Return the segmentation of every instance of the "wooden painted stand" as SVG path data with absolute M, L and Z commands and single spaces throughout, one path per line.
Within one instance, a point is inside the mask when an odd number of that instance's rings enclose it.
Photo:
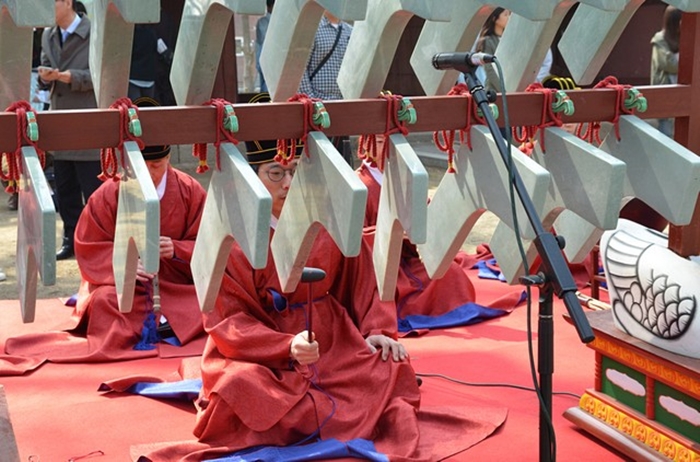
M 578 407 L 571 408 L 563 414 L 566 418 L 593 435 L 636 460 L 669 460 L 695 462 L 700 460 L 700 360 L 677 355 L 658 348 L 625 334 L 614 326 L 611 310 L 586 313 L 596 337 L 588 346 L 596 351 L 595 389 L 584 392 Z

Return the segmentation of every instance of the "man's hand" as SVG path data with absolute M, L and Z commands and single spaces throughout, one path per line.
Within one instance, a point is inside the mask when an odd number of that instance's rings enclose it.
M 146 272 L 141 260 L 139 258 L 136 273 L 136 280 L 145 283 L 150 281 L 154 278 L 155 274 Z
M 290 347 L 290 357 L 303 365 L 313 364 L 313 363 L 317 362 L 320 356 L 318 343 L 314 340 L 313 342 L 308 342 L 308 331 L 303 331 L 293 337 Z
M 40 66 L 37 71 L 41 80 L 47 83 L 55 81 L 59 81 L 67 84 L 71 83 L 72 77 L 70 70 L 63 71 L 59 71 L 58 69 L 42 66 Z
M 408 356 L 404 346 L 397 341 L 384 335 L 372 335 L 365 339 L 372 353 L 376 353 L 380 347 L 382 351 L 382 360 L 385 361 L 388 359 L 390 351 L 394 361 L 397 362 L 405 360 Z
M 166 259 L 172 259 L 174 256 L 174 245 L 172 239 L 164 236 L 160 236 L 159 241 L 159 257 Z M 139 259 L 137 268 L 136 277 L 137 280 L 143 282 L 143 283 L 151 281 L 155 275 L 154 273 L 147 273 L 145 270 L 141 260 Z
M 159 252 L 160 258 L 167 259 L 172 259 L 174 256 L 174 245 L 172 239 L 168 237 L 164 236 L 160 236 L 159 241 Z
M 58 69 L 53 68 L 44 66 L 39 66 L 37 70 L 39 76 L 41 80 L 48 83 L 57 80 L 59 73 Z

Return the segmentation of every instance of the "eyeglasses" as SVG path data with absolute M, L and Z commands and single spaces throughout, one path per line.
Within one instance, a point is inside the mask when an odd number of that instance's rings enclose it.
M 278 182 L 282 181 L 286 174 L 289 174 L 292 178 L 295 173 L 296 167 L 294 167 L 287 169 L 277 166 L 271 168 L 266 172 L 268 177 L 270 181 L 274 182 Z

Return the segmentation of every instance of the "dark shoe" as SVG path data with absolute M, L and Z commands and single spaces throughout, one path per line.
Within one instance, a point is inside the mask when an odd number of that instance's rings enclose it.
M 73 244 L 72 240 L 64 238 L 63 240 L 63 244 L 59 251 L 57 252 L 56 256 L 56 260 L 65 260 L 70 258 L 74 256 L 74 251 Z
M 13 211 L 17 211 L 18 209 L 18 193 L 13 193 L 15 194 L 11 194 L 8 200 L 8 206 L 9 210 Z

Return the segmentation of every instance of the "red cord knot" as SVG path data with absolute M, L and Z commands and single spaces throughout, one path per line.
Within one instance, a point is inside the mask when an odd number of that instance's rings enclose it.
M 19 191 L 19 182 L 22 171 L 21 157 L 22 153 L 22 146 L 31 146 L 36 150 L 42 169 L 45 165 L 45 152 L 38 147 L 38 136 L 39 138 L 38 126 L 33 109 L 28 101 L 18 101 L 11 104 L 5 111 L 16 113 L 16 146 L 15 151 L 9 152 L 3 152 L 0 156 L 0 179 L 8 183 L 5 189 L 7 193 L 14 193 Z
M 386 160 L 389 156 L 389 138 L 392 134 L 399 133 L 405 136 L 409 133 L 407 124 L 415 123 L 417 117 L 415 109 L 408 99 L 400 95 L 395 95 L 387 91 L 380 92 L 379 98 L 383 99 L 387 102 L 386 106 L 385 125 L 384 132 L 380 134 L 367 134 L 359 136 L 358 147 L 358 158 L 377 168 L 383 172 Z
M 620 141 L 619 122 L 621 115 L 625 114 L 629 115 L 634 114 L 638 111 L 645 112 L 647 108 L 647 101 L 639 91 L 631 85 L 623 84 L 619 84 L 618 79 L 613 76 L 607 76 L 593 87 L 595 89 L 614 89 L 616 94 L 613 119 L 610 121 L 613 125 L 617 141 Z M 600 134 L 601 122 L 595 121 L 587 124 L 581 123 L 577 128 L 576 135 L 590 143 L 596 142 L 599 146 L 601 143 Z
M 278 140 L 277 149 L 277 154 L 274 159 L 277 162 L 286 165 L 295 158 L 298 144 L 304 145 L 304 152 L 307 157 L 309 156 L 308 143 L 308 135 L 310 131 L 322 131 L 330 126 L 330 118 L 321 100 L 304 94 L 297 94 L 288 99 L 288 102 L 297 102 L 302 103 L 303 113 L 303 121 L 302 136 L 298 139 L 298 143 L 296 139 L 282 139 Z
M 377 168 L 379 164 L 378 160 L 378 142 L 377 137 L 374 133 L 369 135 L 360 135 L 358 142 L 358 158 L 366 162 L 371 166 Z
M 466 84 L 461 83 L 454 86 L 447 94 L 449 96 L 457 96 L 466 98 L 466 121 L 465 125 L 459 132 L 460 145 L 466 144 L 469 149 L 472 150 L 471 135 L 471 130 L 474 120 L 479 120 L 477 110 L 472 97 Z M 454 158 L 455 154 L 454 143 L 456 135 L 455 130 L 442 130 L 433 132 L 433 140 L 436 147 L 441 151 L 446 153 L 448 158 L 448 164 L 447 173 L 455 173 Z M 483 118 L 480 123 L 484 123 Z
M 239 142 L 233 134 L 238 131 L 238 121 L 233 108 L 233 104 L 222 98 L 214 98 L 203 104 L 205 106 L 213 106 L 216 110 L 216 126 L 214 146 L 215 146 L 215 162 L 217 170 L 221 170 L 220 155 L 220 148 L 222 143 L 227 142 L 237 145 Z M 207 159 L 207 143 L 195 143 L 193 146 L 193 156 L 199 159 L 196 172 L 201 174 L 209 170 Z
M 527 155 L 531 155 L 534 148 L 536 136 L 540 133 L 540 141 L 543 152 L 546 152 L 545 137 L 545 129 L 549 127 L 560 127 L 564 124 L 561 119 L 562 114 L 571 115 L 573 112 L 573 104 L 565 93 L 557 89 L 543 87 L 541 83 L 533 83 L 526 88 L 525 92 L 537 92 L 543 94 L 543 99 L 541 115 L 539 124 L 535 125 L 520 127 L 513 127 L 512 132 L 514 140 L 520 144 L 519 149 Z
M 132 141 L 136 143 L 141 151 L 144 149 L 144 142 L 140 139 L 141 133 L 141 127 L 138 118 L 138 107 L 128 98 L 124 97 L 116 100 L 109 108 L 116 109 L 119 113 L 119 140 L 116 146 L 110 147 L 102 148 L 100 152 L 101 172 L 98 177 L 101 181 L 105 181 L 110 178 L 115 181 L 119 181 L 120 177 L 118 173 L 120 165 L 123 169 L 125 165 L 124 146 L 125 141 Z M 119 149 L 122 158 L 118 159 L 116 153 Z

